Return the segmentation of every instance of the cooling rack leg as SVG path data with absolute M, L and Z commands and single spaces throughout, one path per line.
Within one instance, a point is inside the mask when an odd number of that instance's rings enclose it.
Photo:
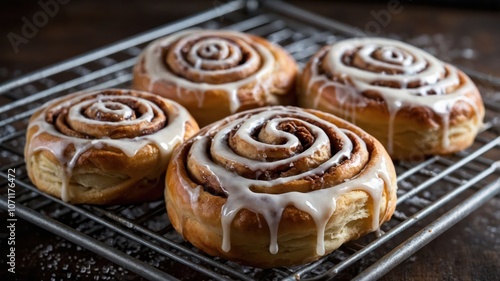
M 352 280 L 361 281 L 377 280 L 428 243 L 437 237 L 464 218 L 497 194 L 500 194 L 500 179 L 497 179 L 468 198 L 459 205 L 446 213 L 414 235 L 380 259 Z

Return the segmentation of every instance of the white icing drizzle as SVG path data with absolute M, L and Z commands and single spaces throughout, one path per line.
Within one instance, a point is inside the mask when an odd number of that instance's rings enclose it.
M 157 81 L 172 83 L 177 86 L 177 96 L 181 100 L 183 89 L 196 97 L 200 108 L 203 103 L 206 90 L 222 90 L 227 93 L 231 112 L 237 112 L 240 106 L 240 100 L 238 96 L 238 89 L 256 81 L 254 88 L 259 87 L 268 87 L 269 82 L 262 78 L 272 72 L 275 64 L 275 58 L 269 49 L 251 40 L 246 34 L 231 31 L 199 30 L 186 30 L 155 41 L 146 47 L 142 55 L 145 70 L 151 77 L 149 86 L 150 92 Z M 179 62 L 187 69 L 194 69 L 202 76 L 208 73 L 225 75 L 230 72 L 241 72 L 250 65 L 261 64 L 254 73 L 240 80 L 220 84 L 198 83 L 176 75 L 167 67 L 162 49 L 168 47 L 178 40 L 180 40 L 175 51 Z M 245 48 L 250 52 L 249 59 L 241 64 L 237 63 L 243 55 L 239 47 L 230 38 L 238 38 Z M 181 54 L 181 50 L 186 43 L 198 40 L 191 48 L 186 61 Z M 215 69 L 222 66 L 233 66 L 226 69 Z M 207 59 L 216 55 L 218 59 Z
M 379 226 L 380 206 L 383 193 L 391 194 L 392 190 L 384 190 L 391 186 L 390 176 L 387 169 L 390 159 L 382 158 L 382 162 L 368 165 L 355 177 L 337 185 L 309 192 L 299 192 L 293 191 L 279 194 L 259 193 L 251 190 L 252 185 L 266 188 L 315 175 L 321 176 L 331 167 L 341 165 L 343 161 L 350 158 L 354 148 L 351 140 L 348 135 L 359 140 L 362 151 L 367 149 L 363 140 L 349 131 L 340 128 L 320 118 L 301 110 L 290 107 L 273 107 L 266 110 L 254 110 L 220 127 L 217 133 L 211 137 L 214 132 L 208 132 L 194 140 L 189 152 L 189 161 L 195 161 L 200 167 L 204 167 L 208 172 L 218 183 L 227 196 L 226 201 L 221 210 L 221 220 L 223 232 L 222 250 L 227 251 L 231 249 L 230 234 L 231 224 L 240 210 L 246 209 L 263 216 L 270 230 L 270 242 L 269 249 L 270 253 L 275 254 L 279 251 L 278 242 L 278 229 L 284 209 L 288 206 L 293 206 L 300 210 L 309 214 L 315 222 L 317 230 L 317 242 L 316 251 L 318 255 L 323 255 L 325 251 L 324 239 L 326 226 L 330 218 L 335 211 L 337 199 L 345 193 L 350 191 L 357 190 L 365 191 L 373 201 L 372 220 L 372 230 L 377 230 Z M 229 134 L 234 128 L 238 128 L 233 137 L 237 135 L 253 145 L 260 151 L 265 151 L 273 146 L 250 137 L 255 129 L 265 130 L 283 140 L 283 144 L 274 146 L 279 147 L 294 147 L 299 141 L 295 135 L 280 130 L 276 127 L 281 123 L 287 121 L 301 121 L 315 137 L 314 143 L 307 149 L 297 155 L 271 162 L 261 161 L 245 158 L 239 155 L 229 147 L 227 139 Z M 333 153 L 331 157 L 318 166 L 307 171 L 292 175 L 269 180 L 249 179 L 229 170 L 224 166 L 214 163 L 212 159 L 215 154 L 242 164 L 249 169 L 256 172 L 270 170 L 287 163 L 293 168 L 293 162 L 298 158 L 308 158 L 317 150 L 330 149 L 329 139 L 325 131 L 316 125 L 303 120 L 312 120 L 317 124 L 331 128 L 340 139 L 341 149 Z M 191 187 L 184 183 L 183 185 L 190 194 L 192 199 L 198 191 L 190 191 Z M 211 157 L 207 156 L 207 151 L 210 146 Z
M 89 93 L 80 92 L 54 100 L 44 105 L 41 113 L 30 122 L 28 130 L 35 126 L 39 129 L 32 135 L 27 153 L 27 160 L 37 151 L 44 150 L 50 151 L 64 167 L 61 190 L 61 199 L 66 202 L 71 200 L 72 194 L 70 188 L 70 182 L 73 170 L 80 156 L 91 148 L 101 149 L 105 146 L 117 148 L 129 157 L 135 156 L 138 151 L 148 144 L 153 144 L 160 150 L 161 160 L 159 167 L 166 167 L 174 147 L 184 140 L 185 130 L 185 124 L 190 118 L 189 112 L 180 105 L 172 101 L 167 101 L 173 106 L 174 110 L 165 113 L 168 119 L 168 124 L 154 133 L 130 138 L 113 139 L 109 138 L 89 139 L 68 136 L 59 131 L 53 124 L 46 121 L 46 115 L 49 110 L 55 110 L 65 108 L 69 108 L 68 118 L 90 126 L 102 125 L 121 126 L 134 125 L 142 121 L 149 121 L 154 117 L 153 109 L 160 110 L 158 106 L 146 98 L 152 95 L 142 92 L 140 96 L 118 95 L 108 95 L 112 91 L 122 91 L 112 89 L 106 91 L 106 95 L 100 95 L 100 91 L 88 92 Z M 124 117 L 124 120 L 116 122 L 102 121 L 90 119 L 82 115 L 82 109 L 88 106 Z M 147 108 L 146 112 L 136 119 L 126 120 L 133 114 L 133 110 L 125 104 L 117 102 L 120 100 L 134 100 Z M 58 137 L 56 142 L 45 142 L 37 141 L 38 136 L 43 133 Z M 74 146 L 75 152 L 71 157 L 66 157 L 65 152 L 70 145 Z M 68 99 L 61 103 L 60 99 Z
M 357 121 L 353 109 L 356 107 L 363 108 L 366 104 L 361 93 L 369 91 L 378 93 L 386 103 L 389 113 L 388 142 L 386 146 L 390 154 L 393 152 L 394 120 L 397 113 L 402 107 L 410 107 L 421 106 L 429 108 L 440 117 L 443 130 L 442 147 L 449 147 L 449 124 L 450 112 L 456 102 L 463 101 L 467 103 L 474 109 L 477 119 L 480 119 L 478 106 L 464 94 L 474 89 L 474 84 L 467 76 L 463 76 L 464 81 L 461 81 L 458 70 L 454 67 L 441 61 L 424 51 L 405 43 L 393 40 L 380 38 L 355 38 L 341 41 L 333 45 L 326 52 L 323 62 L 334 77 L 349 78 L 349 83 L 342 83 L 330 80 L 326 75 L 319 73 L 318 64 L 322 57 L 315 56 L 311 65 L 312 74 L 305 93 L 310 93 L 311 88 L 318 82 L 324 83 L 318 91 L 318 95 L 312 105 L 316 109 L 325 88 L 330 87 L 336 87 L 340 104 L 352 104 L 352 108 L 342 108 L 343 114 L 353 122 Z M 374 71 L 347 64 L 343 61 L 344 55 L 356 52 L 358 58 L 368 67 L 395 70 L 395 73 L 388 73 L 384 71 Z M 395 88 L 373 84 L 377 82 L 397 82 L 401 87 Z M 408 86 L 413 82 L 417 82 L 420 86 L 414 88 Z M 452 88 L 456 88 L 452 93 L 448 90 Z M 381 56 L 376 57 L 375 52 Z M 431 91 L 436 94 L 431 95 Z
M 144 103 L 144 105 L 147 109 L 147 111 L 137 118 L 131 120 L 129 119 L 133 114 L 133 109 L 122 103 L 116 102 L 114 100 L 121 100 L 125 101 L 130 99 L 130 96 L 100 96 L 96 99 L 92 99 L 73 104 L 69 110 L 69 120 L 76 120 L 89 126 L 96 125 L 104 125 L 102 124 L 117 126 L 122 126 L 126 125 L 130 126 L 139 124 L 144 122 L 148 122 L 152 120 L 154 116 L 154 110 L 161 111 L 161 110 L 155 103 Z M 121 116 L 123 120 L 121 121 L 105 121 L 86 118 L 83 113 L 84 109 L 89 107 L 92 109 L 96 109 L 104 113 L 111 113 L 117 116 Z M 114 107 L 118 107 L 118 109 L 110 109 Z

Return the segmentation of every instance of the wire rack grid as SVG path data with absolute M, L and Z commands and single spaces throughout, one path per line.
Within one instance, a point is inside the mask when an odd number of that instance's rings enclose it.
M 397 208 L 392 220 L 383 225 L 381 235 L 370 235 L 346 244 L 333 253 L 313 263 L 298 267 L 263 269 L 247 267 L 203 254 L 180 237 L 169 223 L 163 201 L 138 205 L 101 207 L 88 205 L 74 206 L 39 192 L 28 179 L 25 171 L 23 151 L 27 123 L 30 115 L 44 102 L 75 91 L 116 87 L 128 88 L 132 78 L 131 69 L 143 47 L 150 41 L 182 29 L 193 27 L 236 30 L 259 35 L 286 48 L 302 67 L 321 46 L 356 35 L 355 28 L 310 13 L 279 1 L 268 1 L 258 6 L 256 1 L 234 1 L 218 6 L 214 9 L 156 29 L 0 85 L 0 208 L 8 210 L 8 169 L 16 169 L 17 188 L 16 195 L 16 215 L 83 247 L 149 280 L 174 280 L 179 278 L 197 280 L 313 280 L 337 278 L 341 279 L 372 280 L 382 276 L 440 234 L 500 192 L 498 155 L 500 155 L 500 101 L 492 93 L 500 91 L 499 79 L 471 70 L 467 72 L 478 85 L 485 98 L 487 110 L 484 128 L 471 148 L 451 156 L 430 158 L 415 162 L 397 162 L 399 193 Z

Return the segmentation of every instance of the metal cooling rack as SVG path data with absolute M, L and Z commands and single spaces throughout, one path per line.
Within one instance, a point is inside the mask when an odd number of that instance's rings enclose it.
M 143 47 L 150 41 L 185 28 L 195 27 L 238 30 L 262 36 L 285 47 L 302 66 L 323 45 L 356 35 L 356 30 L 349 26 L 310 13 L 279 1 L 267 1 L 259 6 L 256 1 L 232 1 L 211 10 L 148 32 L 30 74 L 0 86 L 0 207 L 7 211 L 7 169 L 16 168 L 16 216 L 50 231 L 117 264 L 147 279 L 153 280 L 176 279 L 257 280 L 338 279 L 372 280 L 382 276 L 446 230 L 500 192 L 499 170 L 500 140 L 500 101 L 497 94 L 500 90 L 500 79 L 469 70 L 468 74 L 474 79 L 483 94 L 487 108 L 485 127 L 470 149 L 448 157 L 435 157 L 417 162 L 397 162 L 396 166 L 398 175 L 399 195 L 397 210 L 392 220 L 382 226 L 382 236 L 370 235 L 345 245 L 333 253 L 313 263 L 298 267 L 262 270 L 238 265 L 224 260 L 207 256 L 182 240 L 169 223 L 163 201 L 139 205 L 102 207 L 85 205 L 73 206 L 39 192 L 27 178 L 23 157 L 26 127 L 30 115 L 43 103 L 56 97 L 80 90 L 113 87 L 128 87 L 132 78 L 131 69 Z

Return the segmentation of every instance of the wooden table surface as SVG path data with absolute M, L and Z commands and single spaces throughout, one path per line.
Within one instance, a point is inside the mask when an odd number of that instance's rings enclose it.
M 60 1 L 57 11 L 48 19 L 46 24 L 29 34 L 31 38 L 14 38 L 12 32 L 21 36 L 25 18 L 29 19 L 42 8 L 34 1 L 11 1 L 0 4 L 2 15 L 0 55 L 0 83 L 18 76 L 75 56 L 138 33 L 216 6 L 220 1 L 126 1 Z M 443 59 L 493 75 L 500 77 L 500 13 L 494 8 L 451 7 L 435 5 L 418 5 L 402 1 L 355 2 L 349 1 L 290 1 L 298 6 L 365 30 L 377 33 L 381 36 L 395 36 L 414 42 L 430 41 L 447 49 L 439 54 Z M 382 280 L 500 280 L 500 198 L 497 196 L 387 274 Z M 121 280 L 135 280 L 136 276 L 91 253 L 26 222 L 19 222 L 17 231 L 18 241 L 18 278 L 29 280 L 62 280 L 74 278 L 85 280 L 97 280 L 95 276 L 100 274 L 72 272 L 66 269 L 60 275 L 61 269 L 55 270 L 46 254 L 64 256 L 65 251 L 79 249 L 74 262 L 85 264 L 102 264 L 108 269 L 106 275 Z M 2 251 L 2 269 L 0 279 L 5 281 L 5 256 Z M 382 18 L 383 11 L 392 11 L 388 17 Z M 5 246 L 2 235 L 1 248 Z M 399 5 L 397 9 L 388 5 Z M 2 222 L 5 215 L 2 210 Z

